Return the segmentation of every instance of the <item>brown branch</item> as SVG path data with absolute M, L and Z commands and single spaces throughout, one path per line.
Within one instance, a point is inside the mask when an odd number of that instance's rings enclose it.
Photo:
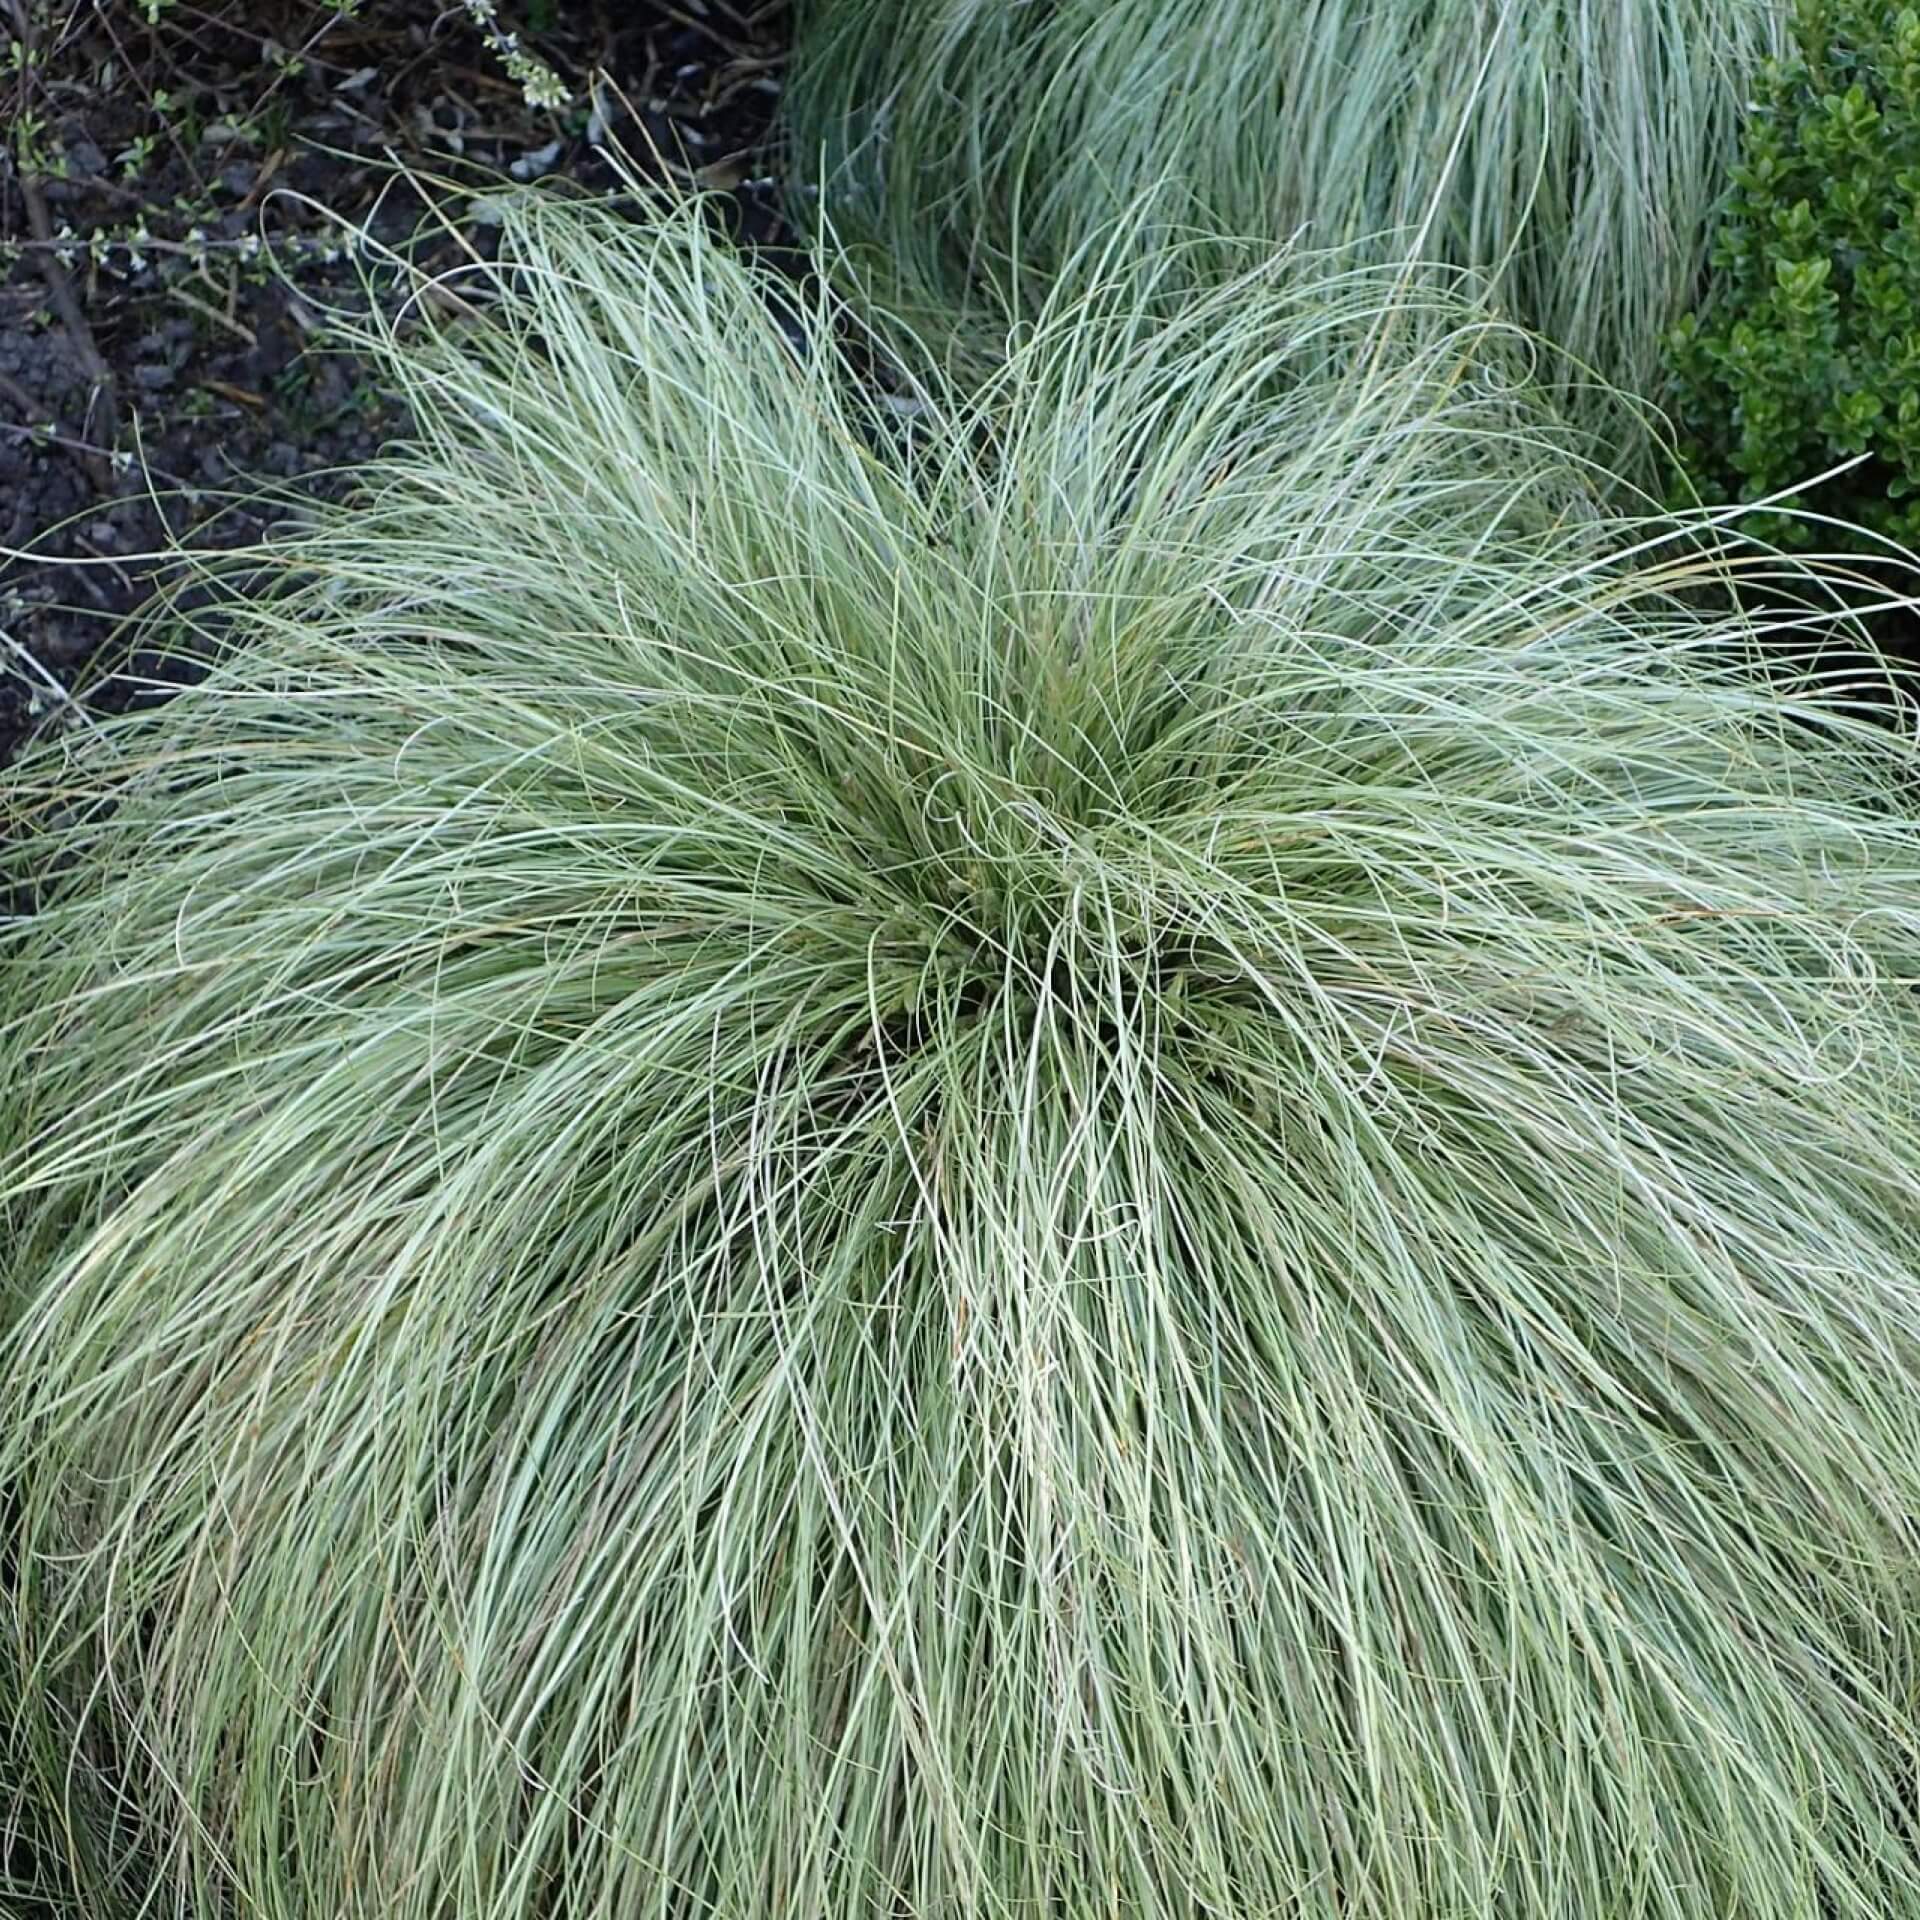
M 36 251 L 36 262 L 48 286 L 50 299 L 93 388 L 86 425 L 93 428 L 96 411 L 99 419 L 95 436 L 111 447 L 118 441 L 119 415 L 114 377 L 100 350 L 53 245 L 52 227 L 38 175 L 22 171 L 17 177 L 33 235 L 42 245 Z M 102 492 L 112 492 L 111 462 L 102 454 L 93 464 L 93 478 Z

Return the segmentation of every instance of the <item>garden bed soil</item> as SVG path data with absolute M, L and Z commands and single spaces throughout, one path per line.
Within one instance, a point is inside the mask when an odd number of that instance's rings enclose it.
M 12 40 L 35 56 L 0 82 L 0 118 L 17 129 L 0 171 L 0 762 L 78 699 L 111 710 L 155 673 L 117 637 L 163 573 L 168 542 L 220 548 L 252 541 L 305 497 L 333 492 L 405 422 L 366 364 L 332 337 L 329 319 L 402 282 L 376 264 L 381 246 L 433 267 L 490 244 L 484 224 L 432 239 L 423 192 L 495 178 L 571 180 L 598 192 L 618 184 L 605 144 L 614 141 L 654 176 L 716 190 L 730 223 L 746 239 L 776 245 L 783 235 L 765 152 L 784 50 L 787 0 L 607 0 L 520 8 L 545 29 L 524 37 L 577 92 L 562 110 L 532 108 L 461 8 L 422 0 L 366 0 L 355 19 L 310 0 L 203 7 L 172 0 L 154 28 L 137 0 L 0 0 L 0 75 Z

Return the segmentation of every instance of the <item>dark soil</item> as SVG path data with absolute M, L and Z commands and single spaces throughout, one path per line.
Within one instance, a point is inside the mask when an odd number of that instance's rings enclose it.
M 152 673 L 114 637 L 154 587 L 169 540 L 216 547 L 252 541 L 303 494 L 332 492 L 404 422 L 365 364 L 330 338 L 329 316 L 378 294 L 377 245 L 405 249 L 430 266 L 456 256 L 458 241 L 420 239 L 424 202 L 400 169 L 464 185 L 492 176 L 567 178 L 597 192 L 617 184 L 604 144 L 615 142 L 656 174 L 723 191 L 735 230 L 757 244 L 783 238 L 765 152 L 786 36 L 786 0 L 500 0 L 499 16 L 575 90 L 564 108 L 532 108 L 456 0 L 363 0 L 354 18 L 318 0 L 168 0 L 151 27 L 142 0 L 0 0 L 0 126 L 15 129 L 0 166 L 0 762 L 76 697 L 112 708 Z M 489 231 L 476 225 L 464 237 L 484 252 Z

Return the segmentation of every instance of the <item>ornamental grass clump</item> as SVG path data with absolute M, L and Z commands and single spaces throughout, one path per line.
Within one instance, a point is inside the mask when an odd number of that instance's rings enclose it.
M 1214 237 L 1193 259 L 1203 273 L 1239 271 L 1247 248 L 1307 232 L 1317 244 L 1372 242 L 1383 257 L 1431 257 L 1494 276 L 1513 316 L 1574 357 L 1563 369 L 1573 406 L 1614 440 L 1637 420 L 1611 386 L 1649 394 L 1661 383 L 1661 338 L 1695 294 L 1711 210 L 1731 164 L 1751 73 L 1783 41 L 1787 0 L 1316 0 L 1063 0 L 1029 7 L 1000 0 L 807 0 L 782 108 L 794 166 L 826 194 L 859 283 L 971 366 L 990 362 L 1007 327 L 1102 223 L 1119 215 Z
M 1780 650 L 1816 648 L 1839 603 L 1806 567 L 1656 528 L 1608 528 L 1487 327 L 1365 271 L 1279 266 L 1138 324 L 1139 282 L 1044 313 L 988 391 L 872 394 L 686 211 L 649 228 L 525 196 L 503 203 L 502 261 L 386 350 L 418 434 L 367 474 L 359 501 L 259 554 L 212 673 L 167 704 L 64 735 L 7 773 L 8 878 L 42 897 L 0 947 L 0 1196 L 9 1248 L 0 1488 L 13 1503 L 0 1766 L 45 1809 L 85 1913 L 359 1920 L 1295 1915 L 1324 1920 L 1879 1920 L 1920 1912 L 1914 1785 L 1920 1393 L 1920 854 L 1911 735 L 1825 686 L 1786 696 L 1753 671 L 1764 595 L 1724 592 L 1729 568 L 1773 576 Z

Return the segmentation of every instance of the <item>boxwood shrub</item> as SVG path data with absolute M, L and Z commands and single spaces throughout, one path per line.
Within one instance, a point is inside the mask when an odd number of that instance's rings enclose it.
M 1910 545 L 1920 538 L 1920 11 L 1879 0 L 1803 0 L 1796 14 L 1793 49 L 1761 69 L 1737 167 L 1716 228 L 1709 284 L 1701 305 L 1673 331 L 1674 401 L 1689 482 L 1709 500 L 1765 499 L 1844 461 L 1858 462 L 1803 503 Z M 1770 514 L 1765 530 L 1794 542 L 1831 541 L 1831 529 Z

